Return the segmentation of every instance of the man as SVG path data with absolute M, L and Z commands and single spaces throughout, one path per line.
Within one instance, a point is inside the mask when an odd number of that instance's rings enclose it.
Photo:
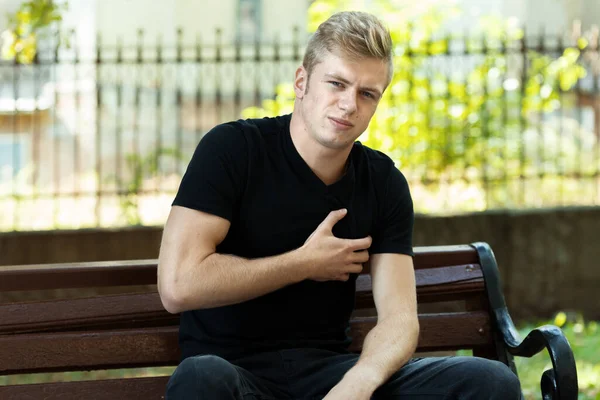
M 368 125 L 392 76 L 392 43 L 388 30 L 371 14 L 344 11 L 324 22 L 309 42 L 303 64 L 296 71 L 294 83 L 296 98 L 292 115 L 219 124 L 201 140 L 183 178 L 164 231 L 159 260 L 158 284 L 162 302 L 168 311 L 181 314 L 180 337 L 182 361 L 167 384 L 167 399 L 302 399 L 353 400 L 411 398 L 444 399 L 519 398 L 519 382 L 515 375 L 501 363 L 472 357 L 412 359 L 419 333 L 412 254 L 413 208 L 407 182 L 388 157 L 355 142 Z M 356 276 L 369 264 L 378 316 L 377 326 L 366 336 L 361 356 L 349 353 L 346 330 L 353 307 Z

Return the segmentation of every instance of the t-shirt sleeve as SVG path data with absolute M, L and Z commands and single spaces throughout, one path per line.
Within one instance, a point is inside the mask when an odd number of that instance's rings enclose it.
M 224 124 L 216 127 L 207 133 L 200 141 L 194 153 L 180 184 L 177 194 L 172 204 L 213 214 L 232 221 L 235 210 L 239 203 L 246 179 L 245 173 L 248 158 L 247 153 L 247 145 L 245 137 L 241 130 L 229 124 Z
M 377 224 L 372 236 L 373 240 L 369 252 L 373 254 L 378 253 L 399 253 L 414 256 L 412 243 L 414 219 L 414 215 L 413 204 L 407 180 L 401 172 L 393 165 L 388 176 L 381 208 L 379 212 Z

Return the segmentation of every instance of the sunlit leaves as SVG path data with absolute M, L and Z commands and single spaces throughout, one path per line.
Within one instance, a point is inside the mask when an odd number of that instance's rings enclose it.
M 481 16 L 469 38 L 450 38 L 442 35 L 442 26 L 457 12 L 443 3 L 429 1 L 429 6 L 412 7 L 407 2 L 396 0 L 361 1 L 317 0 L 309 7 L 308 30 L 312 32 L 323 21 L 336 11 L 351 9 L 369 11 L 379 16 L 388 24 L 395 46 L 394 66 L 395 74 L 379 105 L 378 110 L 361 140 L 369 146 L 386 152 L 402 167 L 406 167 L 422 179 L 435 179 L 443 175 L 472 178 L 497 177 L 507 174 L 517 175 L 536 163 L 547 160 L 535 160 L 535 154 L 524 153 L 521 143 L 530 123 L 543 114 L 557 110 L 561 104 L 561 92 L 571 89 L 585 74 L 585 70 L 579 63 L 580 49 L 568 47 L 560 57 L 554 58 L 531 51 L 521 52 L 523 31 L 515 20 Z M 263 102 L 263 107 L 244 110 L 244 117 L 278 114 L 291 111 L 294 97 L 290 85 L 279 85 L 276 99 Z M 436 68 L 432 62 L 447 60 L 450 55 L 458 63 L 447 70 Z M 454 57 L 451 48 L 451 40 L 462 40 L 464 52 Z M 538 148 L 535 142 L 530 142 L 530 148 Z M 580 48 L 588 44 L 580 41 Z
M 2 33 L 2 48 L 1 55 L 4 60 L 14 60 L 19 63 L 24 64 L 29 64 L 33 62 L 37 52 L 38 41 L 43 34 L 48 34 L 48 30 L 53 24 L 62 21 L 61 13 L 67 8 L 67 2 L 60 5 L 50 0 L 30 0 L 22 3 L 20 7 L 13 15 L 9 15 L 8 29 Z

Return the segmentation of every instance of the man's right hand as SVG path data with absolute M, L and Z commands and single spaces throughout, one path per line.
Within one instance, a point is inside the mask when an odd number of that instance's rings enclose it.
M 331 280 L 348 281 L 350 273 L 360 273 L 363 268 L 363 263 L 367 262 L 369 258 L 368 248 L 370 247 L 372 240 L 370 236 L 359 239 L 341 239 L 334 236 L 332 230 L 335 224 L 347 215 L 347 209 L 342 209 L 331 212 L 315 230 L 300 249 L 307 264 L 307 278 L 317 281 L 327 281 Z

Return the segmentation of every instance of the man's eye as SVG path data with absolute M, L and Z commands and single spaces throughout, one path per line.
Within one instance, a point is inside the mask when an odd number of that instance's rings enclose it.
M 330 81 L 328 82 L 334 86 L 338 87 L 342 87 L 343 86 L 342 83 L 335 81 Z
M 375 98 L 373 94 L 369 92 L 363 92 L 363 96 L 370 98 Z

